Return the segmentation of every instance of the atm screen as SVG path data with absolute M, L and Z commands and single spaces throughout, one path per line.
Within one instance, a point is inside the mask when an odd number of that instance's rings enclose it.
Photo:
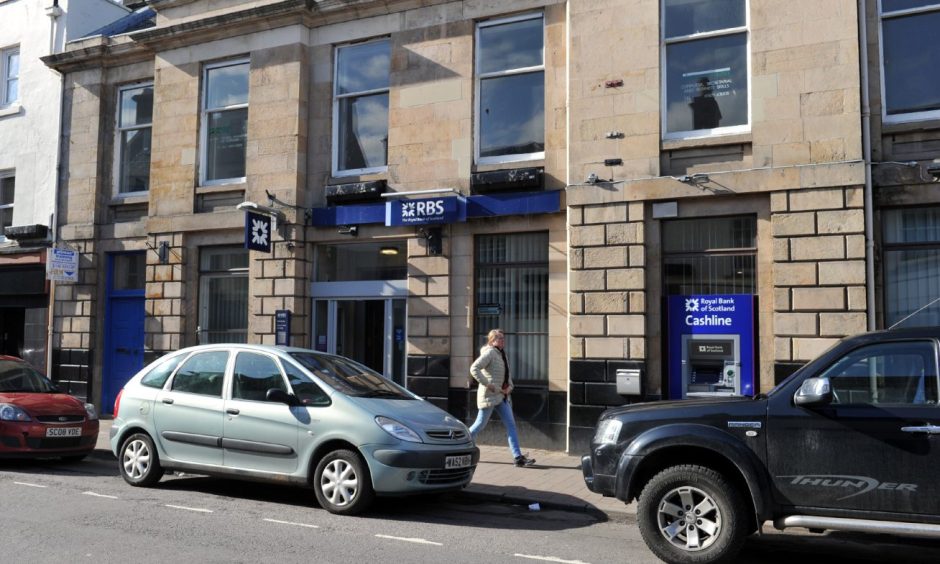
M 690 385 L 717 384 L 722 380 L 723 365 L 715 364 L 717 365 L 711 366 L 704 365 L 699 364 L 692 369 L 690 376 Z

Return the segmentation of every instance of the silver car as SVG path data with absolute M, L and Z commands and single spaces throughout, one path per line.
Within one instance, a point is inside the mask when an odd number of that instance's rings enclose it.
M 298 348 L 232 344 L 194 346 L 165 356 L 134 375 L 118 396 L 110 439 L 123 479 L 133 486 L 154 486 L 167 470 L 312 486 L 321 506 L 334 514 L 355 514 L 367 508 L 376 495 L 396 495 L 458 489 L 469 484 L 480 455 L 463 422 L 351 359 Z

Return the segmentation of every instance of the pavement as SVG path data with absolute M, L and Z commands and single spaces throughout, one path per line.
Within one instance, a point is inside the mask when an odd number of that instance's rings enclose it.
M 544 450 L 530 450 L 525 453 L 537 461 L 533 466 L 524 468 L 515 467 L 507 446 L 479 445 L 481 456 L 471 484 L 458 494 L 478 500 L 526 506 L 532 511 L 555 509 L 587 513 L 602 519 L 614 521 L 625 521 L 635 519 L 635 504 L 627 505 L 614 498 L 606 498 L 587 489 L 580 468 L 580 457 L 561 452 Z M 111 420 L 102 419 L 94 457 L 114 459 L 109 442 Z

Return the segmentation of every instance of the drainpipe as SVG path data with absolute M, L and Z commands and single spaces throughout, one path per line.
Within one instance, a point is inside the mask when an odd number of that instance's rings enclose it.
M 861 88 L 862 146 L 865 171 L 864 200 L 866 255 L 866 292 L 867 326 L 869 332 L 876 329 L 875 300 L 874 237 L 873 218 L 873 192 L 871 168 L 871 117 L 869 87 L 869 69 L 867 31 L 867 0 L 858 0 L 859 36 Z
M 65 107 L 65 86 L 64 75 L 58 71 L 54 71 L 59 75 L 60 83 L 60 106 L 56 131 L 56 141 L 55 186 L 53 200 L 53 209 L 49 221 L 51 245 L 54 249 L 58 239 L 57 223 L 58 219 L 58 200 L 62 185 L 62 155 L 63 119 Z M 56 285 L 55 281 L 49 281 L 49 302 L 47 318 L 46 372 L 51 378 L 52 370 L 52 358 L 54 335 L 54 310 Z M 64 13 L 59 4 L 59 0 L 53 0 L 52 5 L 46 8 L 46 14 L 50 19 L 50 30 L 49 55 L 56 54 L 56 36 L 59 29 L 59 19 Z

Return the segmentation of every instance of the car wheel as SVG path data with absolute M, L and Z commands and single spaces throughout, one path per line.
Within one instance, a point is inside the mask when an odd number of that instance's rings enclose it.
M 119 461 L 119 469 L 124 480 L 132 486 L 151 486 L 155 484 L 162 478 L 164 471 L 161 465 L 152 439 L 144 433 L 138 433 L 129 437 L 124 441 L 120 450 Z
M 684 465 L 668 468 L 653 477 L 644 487 L 638 501 L 637 520 L 641 534 L 648 547 L 663 561 L 679 564 L 700 564 L 731 561 L 740 550 L 747 535 L 749 519 L 748 510 L 738 489 L 718 472 L 701 466 Z
M 352 515 L 360 513 L 371 504 L 374 494 L 366 465 L 358 454 L 349 450 L 337 450 L 329 453 L 317 464 L 314 480 L 314 487 L 317 499 L 321 507 L 334 514 Z

